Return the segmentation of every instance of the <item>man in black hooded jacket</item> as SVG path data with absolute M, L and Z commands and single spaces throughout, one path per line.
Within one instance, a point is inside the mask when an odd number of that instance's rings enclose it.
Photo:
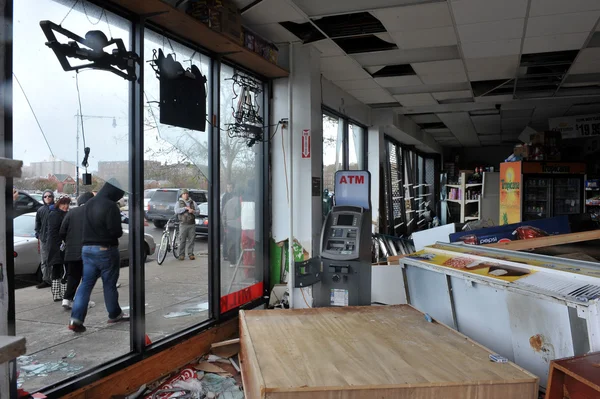
M 109 315 L 108 324 L 128 319 L 129 316 L 123 313 L 119 305 L 117 288 L 116 286 L 119 275 L 120 258 L 118 246 L 118 240 L 122 235 L 120 210 L 117 203 L 124 196 L 124 191 L 118 187 L 118 182 L 111 178 L 102 188 L 97 195 L 88 201 L 84 207 L 83 238 L 82 256 L 83 262 L 83 278 L 76 293 L 72 310 L 69 329 L 75 332 L 83 332 L 87 329 L 83 325 L 86 316 L 91 293 L 98 278 L 102 278 L 105 305 Z

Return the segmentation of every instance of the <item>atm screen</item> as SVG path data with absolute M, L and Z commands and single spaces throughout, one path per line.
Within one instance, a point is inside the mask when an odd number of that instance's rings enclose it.
M 340 226 L 352 226 L 353 224 L 354 219 L 354 215 L 348 214 L 340 214 L 339 216 L 338 214 L 337 225 Z

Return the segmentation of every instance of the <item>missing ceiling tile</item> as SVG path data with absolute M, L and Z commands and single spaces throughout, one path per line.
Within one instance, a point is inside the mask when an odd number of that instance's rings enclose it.
M 392 65 L 386 66 L 382 68 L 371 74 L 374 78 L 383 77 L 390 77 L 403 76 L 416 75 L 416 73 L 410 64 L 404 64 L 400 65 Z
M 600 47 L 600 31 L 594 33 L 587 46 L 587 48 Z
M 495 109 L 488 109 L 484 110 L 478 110 L 470 111 L 469 114 L 471 116 L 482 116 L 497 115 L 501 112 L 499 110 Z
M 475 97 L 486 96 L 494 96 L 499 95 L 508 94 L 512 95 L 514 88 L 514 80 L 483 80 L 481 81 L 471 82 L 471 86 Z
M 375 109 L 388 108 L 393 108 L 398 107 L 401 105 L 397 102 L 390 102 L 386 103 L 380 103 L 368 104 L 371 108 Z
M 332 38 L 346 37 L 386 32 L 385 28 L 381 22 L 371 14 L 367 12 L 355 13 L 330 16 L 312 20 L 327 35 Z
M 449 104 L 468 103 L 473 103 L 474 101 L 475 100 L 471 97 L 467 98 L 462 98 L 450 99 L 438 100 L 438 103 L 441 104 Z
M 370 34 L 362 36 L 333 39 L 347 54 L 352 54 L 381 51 L 398 49 L 396 45 L 383 40 L 374 35 Z
M 443 129 L 448 129 L 446 125 L 442 122 L 432 122 L 428 123 L 421 123 L 417 125 L 423 130 Z
M 296 23 L 287 21 L 279 23 L 282 26 L 300 39 L 304 44 L 309 43 L 324 39 L 326 37 L 309 22 L 303 23 Z
M 566 51 L 562 51 L 538 53 L 522 54 L 520 65 L 523 67 L 529 67 L 553 65 L 571 64 L 576 57 L 579 50 L 570 50 Z

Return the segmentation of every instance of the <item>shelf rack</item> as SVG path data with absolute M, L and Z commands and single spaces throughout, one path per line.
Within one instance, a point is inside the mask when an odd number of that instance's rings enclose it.
M 468 189 L 480 187 L 482 188 L 482 196 L 483 194 L 483 183 L 466 183 L 467 179 L 467 175 L 464 171 L 461 174 L 461 184 L 446 184 L 446 189 L 455 188 L 460 189 L 461 193 L 461 199 L 445 199 L 449 203 L 455 203 L 460 205 L 460 222 L 463 223 L 474 220 L 478 220 L 481 218 L 478 216 L 466 216 L 466 211 L 467 205 L 473 204 L 477 204 L 477 214 L 481 215 L 481 198 L 476 200 L 465 200 L 464 197 Z M 469 207 L 469 213 L 472 213 L 473 209 L 472 207 Z
M 175 34 L 193 42 L 225 58 L 267 78 L 280 78 L 289 76 L 288 71 L 270 62 L 258 54 L 246 48 L 225 35 L 213 30 L 198 20 L 188 15 L 184 12 L 158 0 L 111 0 L 111 2 L 137 15 L 146 15 L 148 20 Z

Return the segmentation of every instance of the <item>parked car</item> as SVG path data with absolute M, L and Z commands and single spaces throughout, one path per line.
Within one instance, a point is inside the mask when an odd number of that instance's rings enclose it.
M 198 204 L 199 212 L 200 210 L 200 215 L 196 217 L 195 224 L 196 222 L 196 236 L 204 237 L 208 237 L 208 204 L 209 203 L 206 202 Z
M 157 228 L 162 228 L 166 225 L 167 221 L 175 215 L 175 207 L 183 189 L 171 188 L 167 188 L 165 189 L 157 189 L 152 196 L 148 204 L 146 215 L 147 220 L 152 221 Z M 207 202 L 207 190 L 189 189 L 190 197 L 193 200 L 198 204 Z
M 43 204 L 29 194 L 23 191 L 19 191 L 17 200 L 14 203 L 14 212 L 13 217 L 15 218 L 26 213 L 32 212 L 36 212 Z
M 35 199 L 43 205 L 43 194 L 41 193 L 29 193 L 30 196 Z
M 144 190 L 144 212 L 146 217 L 147 215 L 147 213 L 149 209 L 149 204 L 150 200 L 155 192 L 158 190 L 156 189 L 148 189 Z
M 14 247 L 15 275 L 37 275 L 39 281 L 41 280 L 40 259 L 39 246 L 38 241 L 35 237 L 35 211 L 18 216 L 13 220 L 14 236 Z M 127 262 L 129 258 L 128 248 L 129 244 L 128 233 L 124 225 L 123 235 L 119 240 L 119 249 L 122 262 Z M 155 254 L 156 246 L 153 237 L 148 234 L 144 234 L 145 242 L 144 263 L 149 255 Z

